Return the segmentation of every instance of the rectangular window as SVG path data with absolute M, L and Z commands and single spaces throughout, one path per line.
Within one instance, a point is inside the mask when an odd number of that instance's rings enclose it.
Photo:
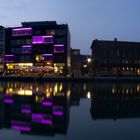
M 46 62 L 52 62 L 53 60 L 53 55 L 51 54 L 42 54 L 43 58 L 43 61 Z
M 66 31 L 63 29 L 57 29 L 56 31 L 56 35 L 61 35 L 59 36 L 64 35 L 65 35 Z
M 23 46 L 22 47 L 22 53 L 31 53 L 32 51 L 32 46 L 30 45 L 25 45 Z
M 60 38 L 56 38 L 56 43 L 60 44 L 64 44 L 65 42 L 65 41 L 64 37 L 58 37 Z
M 28 27 L 30 28 L 20 28 L 12 29 L 12 36 L 21 36 L 32 35 L 32 28 Z
M 49 44 L 53 43 L 53 36 L 33 36 L 32 41 L 33 44 Z
M 62 44 L 56 44 L 58 45 L 54 45 L 54 53 L 63 53 L 64 51 L 64 45 Z
M 4 58 L 4 62 L 13 62 L 14 60 L 14 55 L 10 54 L 9 55 L 5 55 Z
M 48 35 L 55 35 L 55 30 L 47 30 L 46 33 Z

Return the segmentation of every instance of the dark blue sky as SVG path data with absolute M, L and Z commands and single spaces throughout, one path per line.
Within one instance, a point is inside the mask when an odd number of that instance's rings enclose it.
M 112 40 L 116 37 L 118 40 L 133 41 L 140 41 L 140 19 L 139 15 L 140 11 L 140 0 L 0 0 L 0 24 L 6 26 L 14 26 L 19 25 L 22 21 L 55 20 L 59 23 L 68 23 L 70 28 L 71 36 L 71 48 L 81 48 L 81 53 L 86 54 L 91 54 L 90 47 L 92 40 L 96 38 L 102 40 Z

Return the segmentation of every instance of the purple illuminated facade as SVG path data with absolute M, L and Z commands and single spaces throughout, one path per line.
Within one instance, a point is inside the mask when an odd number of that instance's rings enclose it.
M 16 69 L 17 65 L 21 65 L 22 62 L 23 66 L 30 63 L 31 66 L 38 67 L 42 67 L 49 66 L 57 70 L 53 72 L 51 71 L 54 75 L 64 75 L 62 76 L 70 75 L 71 71 L 71 65 L 70 52 L 71 54 L 70 47 L 70 35 L 69 28 L 67 24 L 57 24 L 56 22 L 52 21 L 45 21 L 41 22 L 23 22 L 21 27 L 9 28 L 6 29 L 6 35 L 5 55 L 4 59 L 6 70 L 9 71 L 15 72 L 15 76 L 17 71 L 13 70 Z

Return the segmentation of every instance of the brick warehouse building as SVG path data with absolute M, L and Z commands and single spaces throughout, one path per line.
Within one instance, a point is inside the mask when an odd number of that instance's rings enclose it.
M 35 22 L 23 22 L 21 27 L 7 28 L 5 30 L 5 55 L 4 59 L 6 71 L 5 73 L 8 75 L 29 75 L 29 76 L 33 75 L 54 76 L 61 75 L 65 76 L 70 74 L 71 60 L 70 55 L 71 51 L 70 46 L 70 35 L 69 28 L 67 24 L 57 24 L 56 21 L 39 21 Z
M 99 40 L 95 39 L 97 40 L 93 40 L 91 47 L 92 51 L 93 67 L 93 74 L 97 76 L 103 76 L 124 75 L 140 75 L 140 43 L 138 42 L 133 42 L 119 41 L 116 39 L 113 40 L 115 41 L 107 41 Z

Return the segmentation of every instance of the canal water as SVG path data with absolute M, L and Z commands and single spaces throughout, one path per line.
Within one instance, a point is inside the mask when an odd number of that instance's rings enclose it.
M 0 82 L 0 138 L 6 140 L 16 139 L 23 140 L 32 140 L 30 139 L 39 140 L 140 140 L 140 83 L 73 83 L 41 83 L 33 82 L 35 83 L 27 82 Z

